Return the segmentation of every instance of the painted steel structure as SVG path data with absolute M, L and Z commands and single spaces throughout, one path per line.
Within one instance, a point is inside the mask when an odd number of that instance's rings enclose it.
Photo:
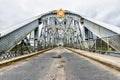
M 114 31 L 111 27 L 111 25 L 102 24 L 91 19 L 89 19 L 87 18 L 74 13 L 66 10 L 64 12 L 65 16 L 61 18 L 60 18 L 56 16 L 57 14 L 56 10 L 54 10 L 52 11 L 42 15 L 40 15 L 25 21 L 24 23 L 17 25 L 17 28 L 9 32 L 4 33 L 0 38 L 0 51 L 1 53 L 6 52 L 10 50 L 27 37 L 28 34 L 31 34 L 32 31 L 34 35 L 32 36 L 33 38 L 33 45 L 30 46 L 33 46 L 34 51 L 39 49 L 43 49 L 48 47 L 52 47 L 60 45 L 71 47 L 81 48 L 88 49 L 89 47 L 90 46 L 94 46 L 94 42 L 91 42 L 91 45 L 89 45 L 88 44 L 83 41 L 85 41 L 89 39 L 95 39 L 98 37 L 100 38 L 105 37 L 112 36 L 120 34 L 120 30 L 118 27 L 114 26 Z M 111 45 L 115 50 L 120 51 L 120 47 L 119 44 L 120 37 L 118 36 L 111 39 L 109 39 L 109 45 Z M 39 25 L 42 25 L 41 31 L 39 31 Z M 107 44 L 108 39 L 103 39 L 103 42 L 104 40 Z M 94 37 L 95 36 L 97 37 Z M 30 42 L 30 39 L 29 40 Z

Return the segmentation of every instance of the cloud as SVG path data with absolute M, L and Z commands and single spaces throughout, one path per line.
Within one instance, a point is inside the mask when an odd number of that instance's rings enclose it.
M 7 29 L 7 28 L 12 26 L 13 25 L 23 21 L 23 19 L 26 19 L 27 17 L 27 12 L 23 11 L 25 10 L 18 4 L 17 3 L 17 2 L 12 1 L 14 2 L 9 2 L 6 0 L 5 1 L 1 1 L 0 4 L 0 30 L 3 29 L 1 30 L 6 29 Z M 26 15 L 24 14 L 26 13 Z
M 119 15 L 120 11 L 120 4 L 119 6 L 120 1 L 118 0 L 100 0 L 100 1 L 93 3 L 91 4 L 93 5 L 87 5 L 87 7 L 85 6 L 82 8 L 77 8 L 78 13 L 88 17 L 93 18 L 100 21 L 110 24 L 118 26 L 120 26 L 120 21 L 119 23 L 120 19 L 120 13 Z
M 23 22 L 23 21 L 32 17 L 40 14 L 43 13 L 53 10 L 62 8 L 65 9 L 75 12 L 79 14 L 84 15 L 88 17 L 93 18 L 97 20 L 101 21 L 118 26 L 120 26 L 120 8 L 120 4 L 119 6 L 120 1 L 118 0 L 0 0 L 0 32 L 1 30 L 5 30 L 7 29 L 13 25 Z

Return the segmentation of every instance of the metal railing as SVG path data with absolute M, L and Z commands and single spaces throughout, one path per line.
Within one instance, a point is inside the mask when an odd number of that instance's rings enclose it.
M 120 53 L 120 35 L 112 35 L 114 36 L 110 36 L 101 38 L 93 39 L 89 39 L 85 41 L 84 40 L 81 44 L 80 42 L 80 49 L 89 51 L 94 52 L 96 52 L 104 54 L 109 54 L 114 53 L 115 54 Z
M 0 53 L 0 61 L 9 59 L 15 57 L 27 54 L 30 54 L 36 52 L 40 50 L 43 50 L 49 48 L 48 46 L 43 48 L 38 47 L 35 51 L 34 49 L 34 46 L 29 46 L 31 45 L 26 46 L 28 45 L 24 46 L 26 45 L 23 46 L 22 44 L 22 47 L 20 43 L 18 46 L 17 44 L 14 48 L 7 52 Z

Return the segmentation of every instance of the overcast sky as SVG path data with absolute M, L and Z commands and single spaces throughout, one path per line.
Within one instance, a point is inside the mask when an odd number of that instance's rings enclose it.
M 111 24 L 116 26 L 120 26 L 120 0 L 0 0 L 0 31 L 8 29 L 14 25 L 15 25 L 24 21 L 25 20 L 37 15 L 40 15 L 41 13 L 45 13 L 52 10 L 59 9 L 61 8 L 66 9 L 70 11 L 75 12 L 81 15 L 88 17 Z

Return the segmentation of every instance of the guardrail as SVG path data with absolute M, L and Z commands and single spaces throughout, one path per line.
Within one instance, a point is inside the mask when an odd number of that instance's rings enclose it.
M 2 67 L 8 64 L 8 65 L 12 63 L 13 62 L 14 62 L 27 58 L 34 56 L 47 51 L 52 49 L 50 48 L 43 50 L 29 54 L 24 55 L 16 57 L 6 60 L 0 62 L 0 67 Z
M 101 38 L 93 39 L 89 39 L 85 41 L 83 41 L 80 45 L 80 47 L 82 50 L 86 50 L 94 52 L 99 52 L 104 54 L 105 53 L 109 53 L 113 52 L 114 53 L 120 53 L 120 35 L 112 35 L 114 36 L 110 36 Z M 86 47 L 87 45 L 87 49 Z

